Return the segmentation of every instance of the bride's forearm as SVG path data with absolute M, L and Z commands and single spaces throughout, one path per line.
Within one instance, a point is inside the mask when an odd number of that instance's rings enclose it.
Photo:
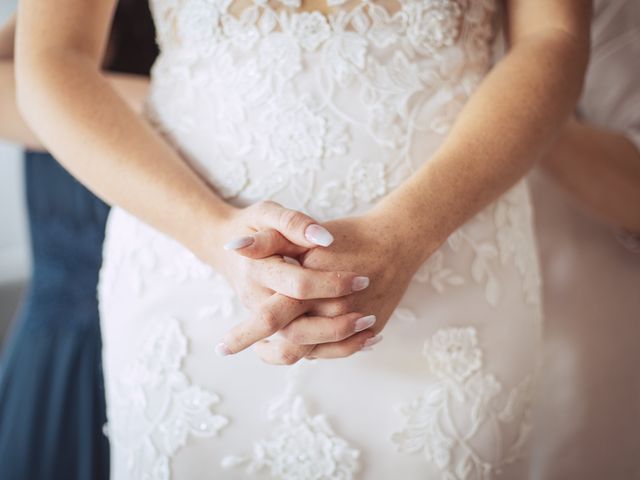
M 181 242 L 198 254 L 203 253 L 212 224 L 227 215 L 230 207 L 220 200 L 205 183 L 151 127 L 139 117 L 111 85 L 93 61 L 80 54 L 50 51 L 41 56 L 26 54 L 21 57 L 18 49 L 17 77 L 18 81 L 18 102 L 26 119 L 45 145 L 68 170 L 108 203 L 120 206 Z
M 380 211 L 406 211 L 399 221 L 403 223 L 397 231 L 404 232 L 419 250 L 418 254 L 425 258 L 457 228 L 517 182 L 550 147 L 579 97 L 588 56 L 588 13 L 582 12 L 585 18 L 575 22 L 577 26 L 570 32 L 553 29 L 542 29 L 538 32 L 528 32 L 515 39 L 511 50 L 484 80 L 462 111 L 444 143 L 431 159 L 403 185 L 380 204 Z

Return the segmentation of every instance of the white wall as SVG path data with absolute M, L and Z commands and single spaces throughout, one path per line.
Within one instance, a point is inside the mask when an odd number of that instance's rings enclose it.
M 22 153 L 16 146 L 0 142 L 0 283 L 16 280 L 23 280 L 28 276 L 29 262 L 27 224 L 25 215 L 24 194 L 24 185 L 22 163 Z M 0 23 L 4 23 L 8 17 L 15 9 L 15 0 L 0 0 Z
M 16 6 L 16 1 L 14 0 L 0 0 L 0 18 L 3 21 L 15 10 Z
M 1 340 L 18 302 L 22 286 L 28 278 L 30 267 L 30 259 L 24 191 L 22 152 L 17 146 L 0 142 L 0 340 Z M 4 23 L 15 8 L 15 0 L 0 0 L 0 23 Z
M 27 226 L 24 196 L 24 186 L 22 162 L 22 152 L 14 146 L 0 143 L 0 283 L 23 280 L 27 277 L 29 269 L 29 256 Z

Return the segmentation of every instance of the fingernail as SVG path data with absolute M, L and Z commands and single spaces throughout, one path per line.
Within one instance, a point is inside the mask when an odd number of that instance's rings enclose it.
M 378 335 L 379 336 L 372 337 L 366 340 L 363 345 L 363 349 L 369 349 L 375 345 L 382 341 L 383 337 Z
M 226 250 L 238 250 L 249 246 L 254 243 L 255 239 L 253 236 L 244 236 L 232 240 L 224 245 L 223 248 Z
M 305 233 L 305 238 L 312 243 L 320 246 L 327 247 L 333 243 L 334 239 L 330 232 L 323 227 L 319 225 L 315 224 L 311 224 L 306 228 Z
M 226 344 L 222 343 L 220 343 L 215 347 L 215 351 L 217 355 L 222 357 L 230 355 L 232 353 Z
M 369 278 L 365 276 L 358 276 L 353 279 L 352 284 L 352 291 L 356 292 L 359 291 L 363 290 L 369 286 L 370 282 Z
M 291 257 L 285 256 L 283 256 L 283 258 L 284 262 L 292 265 L 301 266 L 300 262 L 296 259 Z
M 358 319 L 355 323 L 355 333 L 360 332 L 366 329 L 371 327 L 376 321 L 376 316 L 374 315 L 370 315 Z

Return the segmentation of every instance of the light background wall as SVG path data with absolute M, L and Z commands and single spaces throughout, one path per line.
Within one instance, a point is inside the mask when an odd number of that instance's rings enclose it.
M 21 292 L 28 278 L 30 269 L 30 262 L 26 213 L 24 198 L 24 186 L 22 156 L 21 149 L 17 146 L 0 142 L 0 343 L 2 339 L 19 301 Z M 16 4 L 15 0 L 0 0 L 0 22 L 4 23 L 15 8 Z

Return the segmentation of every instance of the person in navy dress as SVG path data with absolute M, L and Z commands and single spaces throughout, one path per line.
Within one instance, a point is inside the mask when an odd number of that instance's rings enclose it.
M 13 100 L 7 100 L 9 92 L 14 91 L 12 55 L 15 19 L 9 21 L 0 35 L 1 51 L 0 88 L 3 92 L 1 109 L 0 138 L 26 145 L 25 162 L 25 179 L 33 264 L 31 280 L 0 360 L 0 478 L 8 480 L 100 480 L 109 478 L 109 443 L 103 431 L 106 420 L 101 360 L 101 341 L 96 292 L 104 232 L 109 206 L 91 193 L 63 169 L 51 155 L 42 151 L 38 141 L 22 121 Z M 157 54 L 152 21 L 146 2 L 122 0 L 118 8 L 104 64 L 109 78 L 128 101 L 140 109 L 147 87 L 149 70 Z

